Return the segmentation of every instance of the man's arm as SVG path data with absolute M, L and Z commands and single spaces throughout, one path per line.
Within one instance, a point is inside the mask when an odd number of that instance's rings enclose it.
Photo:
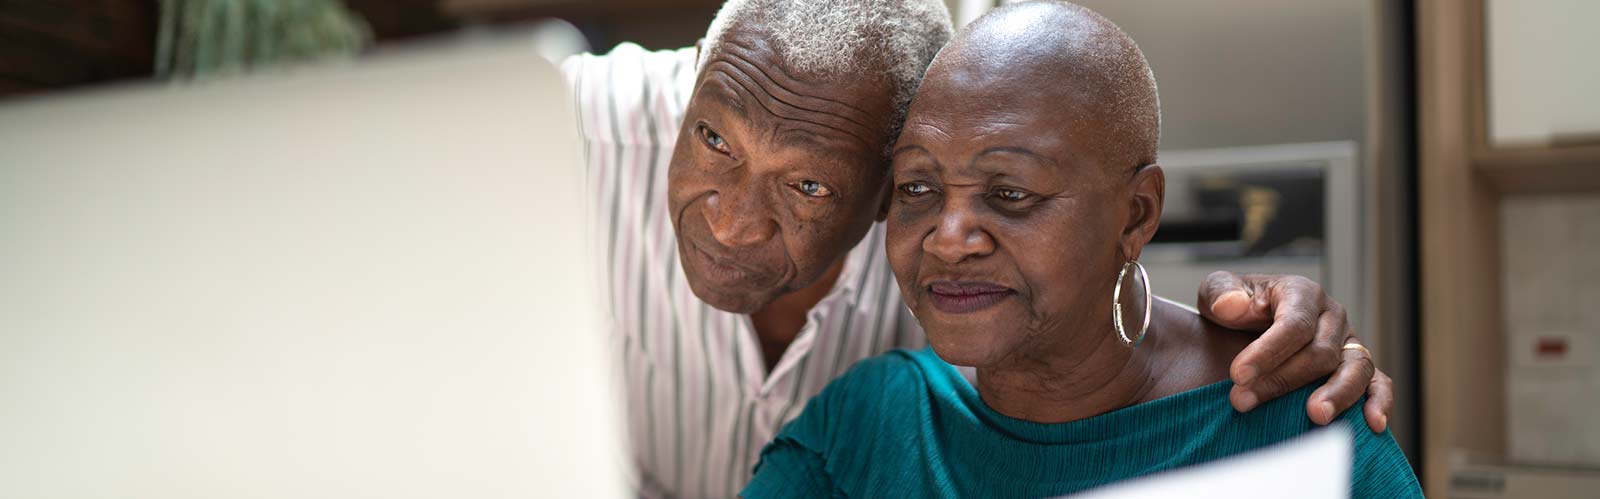
M 592 146 L 598 145 L 604 148 L 633 147 L 670 149 L 676 138 L 676 131 L 696 73 L 693 47 L 671 50 L 648 51 L 633 43 L 621 43 L 605 54 L 586 53 L 570 56 L 558 65 L 569 89 L 581 137 Z M 590 156 L 591 168 L 621 166 L 608 164 L 624 162 L 619 153 L 611 154 L 600 151 Z
M 1230 375 L 1236 385 L 1230 394 L 1232 405 L 1241 412 L 1252 410 L 1263 401 L 1275 398 L 1327 376 L 1329 380 L 1311 395 L 1307 403 L 1307 412 L 1312 421 L 1320 425 L 1329 424 L 1340 413 L 1354 405 L 1364 393 L 1369 396 L 1363 410 L 1368 427 L 1375 432 L 1384 432 L 1393 406 L 1393 384 L 1390 378 L 1377 370 L 1368 352 L 1348 345 L 1360 345 L 1343 306 L 1331 299 L 1317 283 L 1300 276 L 1266 275 L 1241 275 L 1220 271 L 1212 274 L 1200 285 L 1198 308 L 1206 319 L 1228 328 L 1261 332 L 1261 336 L 1241 351 L 1230 367 Z

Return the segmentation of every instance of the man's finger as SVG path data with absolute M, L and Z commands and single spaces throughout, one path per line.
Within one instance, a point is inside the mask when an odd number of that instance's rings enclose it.
M 1368 399 L 1364 406 L 1364 415 L 1370 429 L 1375 433 L 1381 433 L 1387 430 L 1387 423 L 1392 413 L 1394 401 L 1392 379 L 1379 370 L 1370 383 L 1367 391 Z
M 1259 338 L 1249 344 L 1238 354 L 1230 367 L 1230 374 L 1236 384 L 1247 385 L 1252 383 L 1257 375 L 1279 369 L 1287 359 L 1310 346 L 1316 346 L 1307 353 L 1322 355 L 1320 361 L 1329 368 L 1304 381 L 1309 381 L 1328 374 L 1338 361 L 1338 352 L 1329 350 L 1329 344 L 1325 342 L 1318 346 L 1315 341 L 1320 335 L 1318 330 L 1329 330 L 1342 334 L 1345 328 L 1342 310 L 1335 314 L 1324 313 L 1325 301 L 1319 286 L 1313 294 L 1303 288 L 1284 292 L 1277 290 L 1273 292 L 1276 299 L 1274 322 Z
M 1338 362 L 1337 357 L 1330 357 L 1307 351 L 1293 355 L 1277 369 L 1263 373 L 1249 384 L 1236 384 L 1230 393 L 1230 403 L 1242 413 L 1253 409 L 1261 403 L 1276 398 L 1314 382 L 1335 369 Z
M 1328 382 L 1312 393 L 1307 402 L 1307 412 L 1312 421 L 1319 425 L 1329 424 L 1341 413 L 1355 405 L 1366 391 L 1375 377 L 1376 370 L 1371 358 L 1358 349 L 1343 350 L 1343 361 Z
M 1216 271 L 1206 277 L 1199 289 L 1197 306 L 1203 317 L 1225 327 L 1244 330 L 1262 330 L 1270 324 L 1270 317 L 1264 308 L 1258 307 L 1258 303 L 1264 303 L 1256 289 L 1247 278 L 1225 271 Z

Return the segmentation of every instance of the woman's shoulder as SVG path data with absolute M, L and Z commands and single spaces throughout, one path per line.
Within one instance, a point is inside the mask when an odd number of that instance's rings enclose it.
M 1399 498 L 1422 497 L 1420 485 L 1405 455 L 1390 432 L 1374 433 L 1366 423 L 1363 411 L 1365 396 L 1336 418 L 1332 424 L 1345 427 L 1351 436 L 1352 446 L 1352 470 L 1351 481 L 1353 498 Z M 1298 434 L 1315 430 L 1318 426 L 1310 421 L 1306 408 L 1310 395 L 1327 380 L 1323 379 L 1264 403 L 1253 411 L 1239 415 L 1237 419 L 1245 421 L 1258 420 L 1267 423 L 1247 426 L 1275 426 Z
M 1339 416 L 1336 421 L 1346 426 L 1353 436 L 1352 449 L 1352 498 L 1423 498 L 1419 481 L 1407 458 L 1389 430 L 1379 433 L 1372 432 L 1366 422 L 1362 409 L 1364 398 Z
M 1153 342 L 1158 343 L 1160 362 L 1167 369 L 1157 393 L 1167 395 L 1183 392 L 1229 379 L 1229 371 L 1232 361 L 1255 337 L 1250 333 L 1227 329 L 1204 319 L 1195 311 L 1186 306 L 1162 299 L 1157 301 L 1153 311 L 1152 326 L 1159 328 L 1154 334 L 1160 335 Z

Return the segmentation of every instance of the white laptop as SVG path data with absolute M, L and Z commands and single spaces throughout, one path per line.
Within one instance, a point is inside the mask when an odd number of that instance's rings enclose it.
M 568 102 L 558 72 L 525 45 L 501 44 L 444 49 L 180 86 L 136 86 L 0 103 L 0 498 L 613 497 L 625 492 L 616 412 L 583 241 L 583 170 Z

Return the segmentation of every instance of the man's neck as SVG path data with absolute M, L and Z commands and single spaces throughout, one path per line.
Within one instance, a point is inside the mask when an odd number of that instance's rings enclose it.
M 1117 339 L 1107 323 L 1103 328 L 1097 324 L 1079 331 L 1053 333 L 1060 338 L 1069 338 L 1051 352 L 1014 361 L 1001 366 L 977 369 L 977 388 L 983 401 L 993 409 L 1012 418 L 1041 423 L 1057 423 L 1080 420 L 1164 396 L 1162 377 L 1166 370 L 1158 360 L 1164 349 L 1154 323 L 1144 341 L 1136 348 L 1129 348 Z M 1075 338 L 1095 338 L 1091 341 L 1069 340 Z
M 769 373 L 805 325 L 808 312 L 832 290 L 842 272 L 845 259 L 841 258 L 818 280 L 805 288 L 783 295 L 751 315 L 751 321 L 761 346 L 766 369 Z

